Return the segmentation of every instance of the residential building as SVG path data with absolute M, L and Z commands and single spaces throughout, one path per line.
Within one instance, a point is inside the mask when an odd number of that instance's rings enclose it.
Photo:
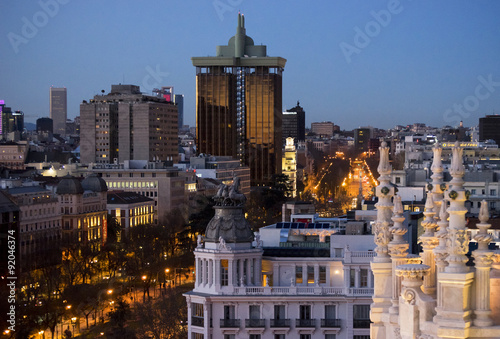
M 334 132 L 339 129 L 334 123 L 330 122 L 315 122 L 311 123 L 311 132 L 312 132 L 319 136 L 325 137 L 329 137 L 333 136 Z
M 196 141 L 198 152 L 218 156 L 231 156 L 250 168 L 251 185 L 270 184 L 272 175 L 281 172 L 282 130 L 282 74 L 286 62 L 284 58 L 267 56 L 266 45 L 255 45 L 253 39 L 246 35 L 244 15 L 239 14 L 236 35 L 231 38 L 226 46 L 217 46 L 216 57 L 193 57 L 192 61 L 196 69 L 197 96 L 196 103 Z
M 58 196 L 60 209 L 62 216 L 62 239 L 63 243 L 74 242 L 80 242 L 86 244 L 90 244 L 94 249 L 98 249 L 106 243 L 107 235 L 107 183 L 95 174 L 91 174 L 81 182 L 76 178 L 68 175 L 62 178 L 58 184 L 56 190 Z
M 357 152 L 361 153 L 369 151 L 369 147 L 372 131 L 371 133 L 371 128 L 358 128 L 354 130 L 354 141 L 356 153 Z
M 0 143 L 0 166 L 13 170 L 23 170 L 26 168 L 25 165 L 26 159 L 28 152 L 28 145 L 26 141 L 21 141 L 17 142 L 8 142 Z
M 305 111 L 300 105 L 299 101 L 297 101 L 297 105 L 294 107 L 283 112 L 282 121 L 282 144 L 285 145 L 287 137 L 292 137 L 294 140 L 294 142 L 305 141 Z
M 125 161 L 124 163 L 115 165 L 95 164 L 89 167 L 89 171 L 95 173 L 105 181 L 110 190 L 122 190 L 128 192 L 134 192 L 153 199 L 157 213 L 157 219 L 154 223 L 159 223 L 166 222 L 169 213 L 175 209 L 181 209 L 186 206 L 185 179 L 179 175 L 179 169 L 171 167 L 166 168 L 160 163 L 155 163 L 144 161 Z
M 262 339 L 287 338 L 364 338 L 369 336 L 369 316 L 373 282 L 370 263 L 374 255 L 373 237 L 367 228 L 361 235 L 342 235 L 340 229 L 333 227 L 328 223 L 300 223 L 284 222 L 262 228 L 254 234 L 244 217 L 240 200 L 228 202 L 216 196 L 215 217 L 208 223 L 204 238 L 199 237 L 198 246 L 194 251 L 196 266 L 196 280 L 194 290 L 185 294 L 188 307 L 188 338 L 258 338 Z
M 61 259 L 60 246 L 62 235 L 62 216 L 57 196 L 52 192 L 40 186 L 21 186 L 8 189 L 4 191 L 19 208 L 20 210 L 18 235 L 20 239 L 18 262 L 22 271 L 28 271 L 34 269 L 41 268 L 45 266 L 59 263 Z
M 58 134 L 62 136 L 66 135 L 67 108 L 67 88 L 60 88 L 50 87 L 50 117 L 53 121 L 53 133 Z
M 111 85 L 111 92 L 106 95 L 97 95 L 89 102 L 84 101 L 80 106 L 81 152 L 81 163 L 96 163 L 107 164 L 122 163 L 127 160 L 166 161 L 177 159 L 178 155 L 177 108 L 175 104 L 162 98 L 142 94 L 138 85 Z

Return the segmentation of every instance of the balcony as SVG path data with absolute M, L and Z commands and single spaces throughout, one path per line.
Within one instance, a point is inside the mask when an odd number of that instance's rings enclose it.
M 192 316 L 191 319 L 191 325 L 195 326 L 204 327 L 204 318 Z
M 369 319 L 354 319 L 353 322 L 353 328 L 370 328 L 370 323 L 371 323 Z
M 341 319 L 321 319 L 321 327 L 324 328 L 340 328 L 341 326 Z
M 290 328 L 290 319 L 270 319 L 270 327 L 274 328 L 279 327 L 286 328 Z
M 296 319 L 296 327 L 299 328 L 315 328 L 316 326 L 316 319 Z
M 265 319 L 245 319 L 245 326 L 248 328 L 265 328 Z
M 220 327 L 223 328 L 239 328 L 240 326 L 240 319 L 220 319 Z

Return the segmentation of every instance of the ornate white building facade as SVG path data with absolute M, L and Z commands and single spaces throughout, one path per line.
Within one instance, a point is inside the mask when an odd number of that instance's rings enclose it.
M 465 214 L 467 210 L 464 204 L 470 194 L 463 188 L 465 171 L 462 160 L 462 150 L 457 143 L 453 149 L 453 157 L 450 170 L 453 179 L 447 184 L 443 182 L 441 158 L 442 148 L 437 145 L 433 148 L 432 183 L 427 186 L 427 200 L 422 225 L 426 231 L 418 238 L 423 248 L 419 258 L 408 256 L 408 245 L 401 237 L 408 231 L 402 226 L 401 201 L 390 182 L 391 168 L 388 157 L 389 149 L 384 141 L 380 149 L 379 184 L 376 190 L 377 198 L 377 220 L 373 228 L 377 254 L 372 263 L 375 287 L 370 317 L 372 322 L 370 333 L 372 339 L 390 338 L 500 338 L 500 253 L 488 249 L 493 237 L 488 231 L 488 205 L 484 201 L 481 207 L 479 230 L 473 240 L 478 242 L 478 248 L 468 256 L 470 239 L 466 224 Z
M 188 339 L 284 339 L 337 339 L 346 338 L 369 339 L 369 314 L 373 285 L 373 276 L 370 269 L 370 263 L 374 255 L 373 235 L 343 235 L 326 223 L 312 223 L 284 222 L 262 228 L 259 233 L 253 233 L 245 219 L 240 201 L 224 197 L 224 189 L 216 197 L 215 217 L 208 224 L 204 238 L 200 237 L 194 253 L 196 262 L 196 280 L 194 290 L 185 294 L 188 307 Z M 238 198 L 234 188 L 229 190 L 229 195 Z

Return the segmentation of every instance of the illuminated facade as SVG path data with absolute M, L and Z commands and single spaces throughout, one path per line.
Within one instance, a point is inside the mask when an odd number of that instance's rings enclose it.
M 27 157 L 29 147 L 26 141 L 21 141 L 16 143 L 12 142 L 0 143 L 0 166 L 3 167 L 14 170 L 23 170 L 27 167 L 25 167 L 26 155 Z
M 154 200 L 139 194 L 132 192 L 109 191 L 107 197 L 107 205 L 108 213 L 115 217 L 122 228 L 126 232 L 128 232 L 129 228 L 141 225 L 152 224 L 156 221 L 154 205 Z
M 140 94 L 139 86 L 129 85 L 112 85 L 111 93 L 104 95 L 96 95 L 89 103 L 85 102 L 80 105 L 81 153 L 81 163 L 95 163 L 112 164 L 123 162 L 127 160 L 170 161 L 178 158 L 178 148 L 177 105 L 162 98 Z
M 76 178 L 68 175 L 62 178 L 56 189 L 56 194 L 58 195 L 60 211 L 62 215 L 62 227 L 63 243 L 74 242 L 91 243 L 93 247 L 97 249 L 106 242 L 107 236 L 107 190 L 106 183 L 100 178 L 92 174 L 81 182 Z
M 141 161 L 137 163 L 144 164 L 136 167 L 129 164 L 133 162 L 115 165 L 94 165 L 90 169 L 105 181 L 110 190 L 122 190 L 128 192 L 135 192 L 149 198 L 153 199 L 157 213 L 157 218 L 156 222 L 160 223 L 165 222 L 170 211 L 177 208 L 182 208 L 186 205 L 185 183 L 186 179 L 179 175 L 179 170 L 175 168 L 155 168 L 154 165 L 159 165 L 156 163 L 149 163 Z
M 297 189 L 297 156 L 293 138 L 289 137 L 286 140 L 285 150 L 282 161 L 282 168 L 283 174 L 287 175 L 292 188 L 291 196 L 292 198 L 296 197 Z
M 266 57 L 266 45 L 256 46 L 251 38 L 246 35 L 243 16 L 239 14 L 236 35 L 231 38 L 227 46 L 217 46 L 216 57 L 192 57 L 192 63 L 196 66 L 197 96 L 196 128 L 198 152 L 219 156 L 231 156 L 250 167 L 252 186 L 270 182 L 272 174 L 281 173 L 280 163 L 282 144 L 282 75 L 286 60 L 280 57 Z

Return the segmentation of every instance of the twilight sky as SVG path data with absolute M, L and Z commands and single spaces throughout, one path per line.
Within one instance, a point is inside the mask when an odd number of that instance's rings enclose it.
M 292 108 L 298 99 L 306 112 L 306 124 L 316 121 L 332 121 L 345 130 L 367 125 L 386 128 L 420 122 L 433 126 L 456 125 L 463 119 L 465 126 L 478 125 L 478 119 L 486 114 L 500 114 L 500 1 L 494 0 L 349 1 L 331 0 L 306 1 L 226 0 L 141 0 L 52 0 L 30 1 L 2 0 L 0 4 L 1 21 L 0 30 L 0 99 L 15 110 L 25 111 L 26 121 L 33 122 L 38 118 L 49 115 L 49 86 L 66 87 L 68 91 L 68 119 L 79 115 L 79 104 L 104 90 L 108 93 L 112 84 L 125 83 L 140 85 L 142 91 L 150 94 L 153 87 L 172 85 L 176 94 L 185 94 L 185 124 L 195 125 L 195 69 L 189 59 L 194 56 L 214 56 L 216 45 L 225 45 L 236 30 L 238 10 L 244 14 L 247 34 L 258 44 L 266 44 L 268 56 L 281 56 L 287 60 L 283 78 L 283 109 Z

